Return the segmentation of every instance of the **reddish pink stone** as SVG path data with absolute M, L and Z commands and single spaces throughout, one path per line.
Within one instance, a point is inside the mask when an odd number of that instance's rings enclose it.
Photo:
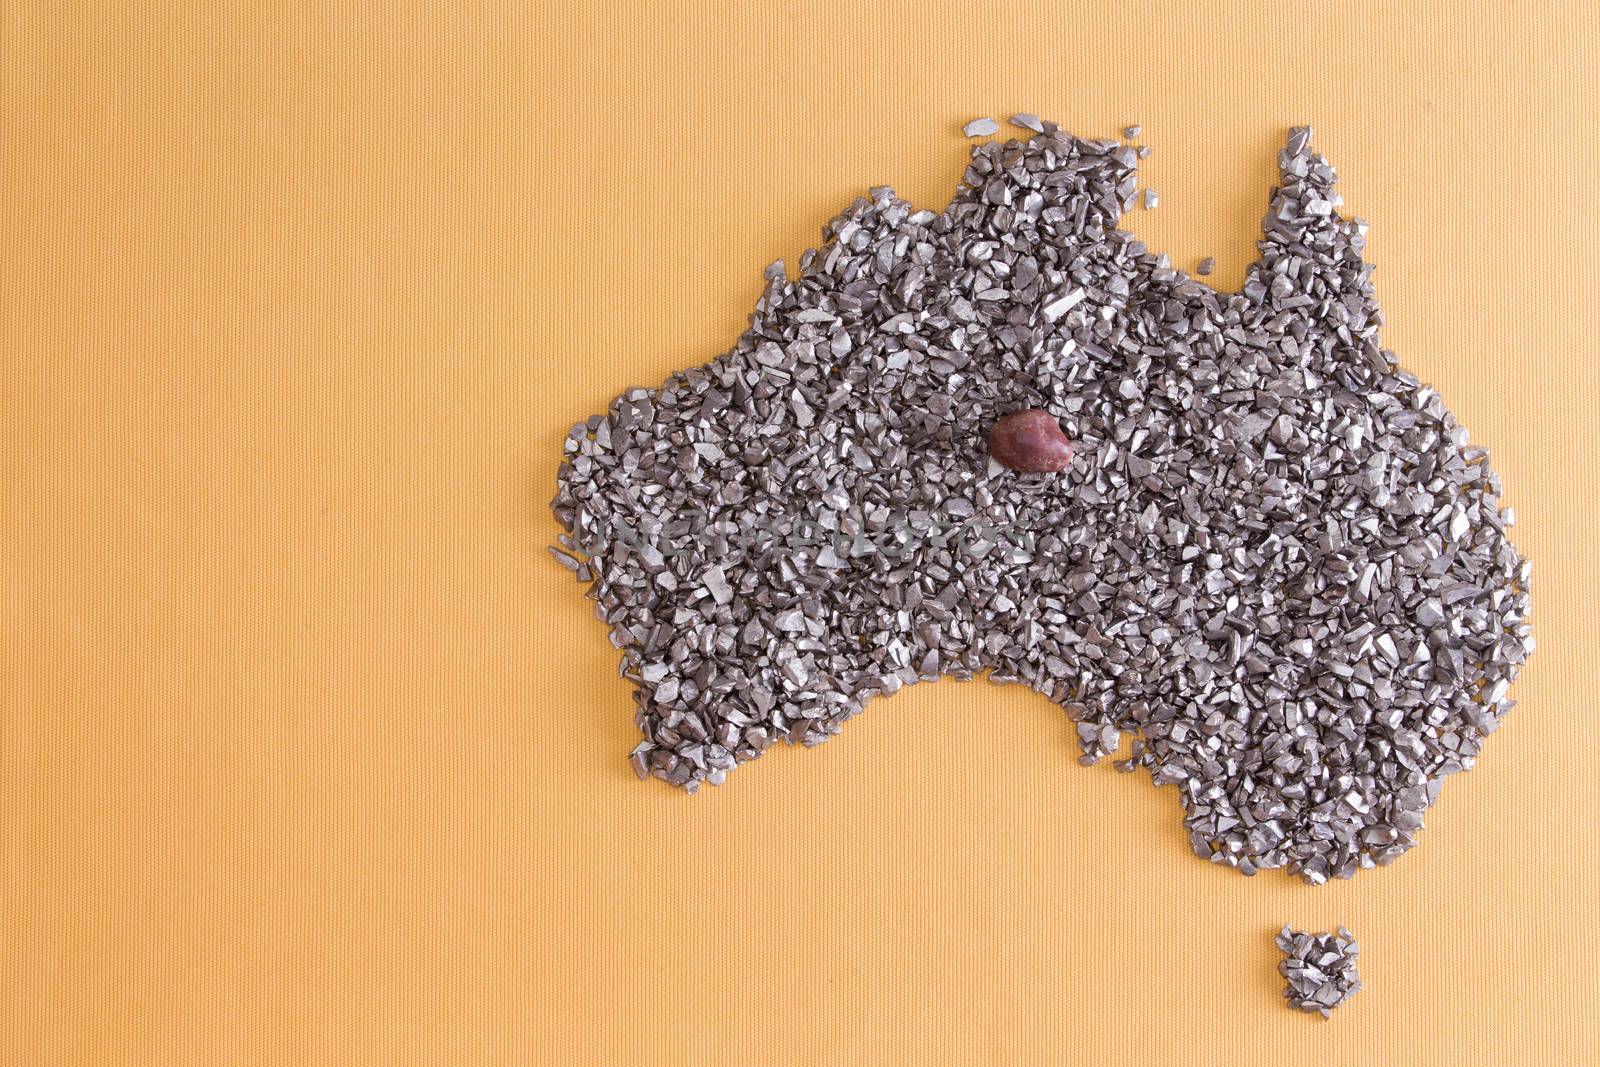
M 1032 473 L 1057 472 L 1069 467 L 1073 455 L 1072 446 L 1055 418 L 1045 410 L 1035 408 L 1012 413 L 1000 418 L 988 434 L 989 453 L 996 461 L 1013 470 Z

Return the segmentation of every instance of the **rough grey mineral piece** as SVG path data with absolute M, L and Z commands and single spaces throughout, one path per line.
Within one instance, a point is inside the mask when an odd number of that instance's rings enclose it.
M 1510 705 L 1509 686 L 1533 644 L 1526 621 L 1528 568 L 1507 539 L 1496 474 L 1441 399 L 1382 348 L 1362 222 L 1339 215 L 1334 171 L 1297 128 L 1282 154 L 1257 259 L 1238 293 L 1220 292 L 1176 270 L 1116 224 L 1136 192 L 1136 149 L 1116 141 L 1075 139 L 1044 123 L 1044 134 L 976 145 L 956 198 L 941 212 L 919 209 L 879 187 L 832 221 L 793 279 L 774 268 L 745 333 L 728 353 L 652 388 L 631 388 L 568 435 L 554 503 L 566 564 L 584 581 L 637 689 L 637 772 L 694 790 L 780 742 L 814 744 L 834 734 L 875 695 L 946 675 L 1025 684 L 1064 706 L 1088 763 L 1135 742 L 1119 765 L 1176 788 L 1195 852 L 1245 873 L 1280 866 L 1316 883 L 1390 861 L 1413 845 L 1446 776 L 1470 766 Z M 985 438 L 1000 417 L 1036 407 L 1054 417 L 1076 453 L 1064 471 L 1028 475 L 990 462 Z
M 981 117 L 969 121 L 963 128 L 963 134 L 968 137 L 988 136 L 996 133 L 999 129 L 998 123 L 991 118 Z
M 1279 972 L 1287 979 L 1283 994 L 1291 1006 L 1303 1011 L 1320 1013 L 1325 1020 L 1330 1016 L 1331 1010 L 1359 991 L 1361 985 L 1356 962 L 1360 949 L 1347 929 L 1339 927 L 1336 933 L 1312 934 L 1284 927 L 1276 937 L 1276 944 L 1286 957 L 1279 963 Z

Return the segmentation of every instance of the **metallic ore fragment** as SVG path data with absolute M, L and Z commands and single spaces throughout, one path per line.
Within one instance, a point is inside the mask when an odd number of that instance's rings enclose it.
M 1043 316 L 1049 321 L 1053 322 L 1061 317 L 1083 300 L 1085 295 L 1082 289 L 1074 288 L 1046 304 L 1041 309 Z
M 998 132 L 999 126 L 995 120 L 985 117 L 970 120 L 963 128 L 963 134 L 968 137 L 979 137 L 992 135 Z
M 1019 113 L 1012 116 L 1009 121 L 1015 126 L 1037 132 L 1044 133 L 1044 127 L 1039 117 L 1031 113 Z
M 717 604 L 729 604 L 734 598 L 734 594 L 726 579 L 723 568 L 719 566 L 713 566 L 706 569 L 703 578 L 704 585 Z
M 1202 276 L 1206 276 L 1211 274 L 1215 267 L 1215 261 L 1214 257 L 1207 256 L 1200 260 L 1196 269 L 1196 274 Z
M 556 556 L 584 582 L 636 688 L 635 771 L 693 790 L 780 742 L 817 744 L 834 734 L 875 695 L 944 675 L 1026 684 L 1069 709 L 1086 763 L 1108 757 L 1132 734 L 1131 755 L 1117 763 L 1175 789 L 1194 850 L 1245 874 L 1282 867 L 1316 883 L 1389 862 L 1413 846 L 1446 776 L 1469 767 L 1512 704 L 1511 684 L 1534 643 L 1527 620 L 1529 570 L 1507 538 L 1497 475 L 1441 400 L 1382 349 L 1362 223 L 1339 216 L 1334 170 L 1297 128 L 1282 153 L 1257 259 L 1238 293 L 1220 293 L 1182 273 L 1116 225 L 1137 192 L 1138 150 L 1120 141 L 1074 139 L 1046 124 L 1026 142 L 978 142 L 957 195 L 943 212 L 919 210 L 880 187 L 836 217 L 793 276 L 774 265 L 747 331 L 724 356 L 616 397 L 608 410 L 574 425 L 563 443 L 554 510 L 563 531 Z M 985 444 L 1001 417 L 1031 408 L 1045 413 L 1076 453 L 1071 466 L 1045 478 L 1006 469 Z

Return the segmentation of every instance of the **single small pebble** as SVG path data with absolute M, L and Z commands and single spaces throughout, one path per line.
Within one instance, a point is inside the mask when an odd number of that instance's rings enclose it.
M 1123 134 L 1126 139 L 1130 139 L 1138 137 L 1142 131 L 1142 127 L 1138 125 L 1131 125 L 1124 128 Z
M 1073 453 L 1072 446 L 1055 417 L 1045 410 L 1034 408 L 1012 413 L 999 419 L 989 433 L 988 444 L 990 456 L 1003 466 L 1016 471 L 1030 473 L 1058 472 L 1070 466 Z
M 1195 271 L 1199 275 L 1209 275 L 1213 272 L 1215 265 L 1215 258 L 1209 256 L 1200 260 Z
M 1159 202 L 1159 197 L 1155 190 L 1151 189 L 1145 189 L 1143 195 L 1143 206 L 1145 210 L 1151 210 L 1157 207 Z
M 1035 132 L 1044 132 L 1044 127 L 1038 115 L 1027 113 L 1019 113 L 1011 116 L 1010 121 L 1014 126 L 1031 130 Z
M 991 118 L 981 117 L 972 120 L 963 127 L 963 134 L 968 137 L 988 136 L 998 132 L 999 126 L 997 122 Z
M 1151 153 L 1152 149 L 1147 145 L 1142 145 L 1137 150 L 1136 154 L 1139 159 L 1147 158 Z

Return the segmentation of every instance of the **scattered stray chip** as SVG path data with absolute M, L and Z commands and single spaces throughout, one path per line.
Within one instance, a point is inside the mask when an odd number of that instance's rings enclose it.
M 1341 925 L 1335 933 L 1314 934 L 1291 930 L 1286 924 L 1276 938 L 1276 944 L 1286 957 L 1279 963 L 1279 971 L 1287 980 L 1283 993 L 1290 1005 L 1302 1011 L 1320 1013 L 1325 1020 L 1333 1009 L 1362 989 L 1356 963 L 1359 948 L 1349 931 Z
M 1035 132 L 1044 132 L 1044 126 L 1039 116 L 1029 113 L 1019 113 L 1012 116 L 1010 120 L 1011 124 L 1018 127 L 1028 129 Z
M 1138 137 L 1142 131 L 1142 127 L 1138 125 L 1130 125 L 1123 129 L 1124 138 L 1129 139 Z
M 968 137 L 977 137 L 993 135 L 999 131 L 999 124 L 991 118 L 981 117 L 972 120 L 963 127 L 963 134 Z
M 1151 210 L 1157 207 L 1159 202 L 1159 196 L 1155 190 L 1146 188 L 1143 193 L 1143 207 L 1147 210 Z
M 1196 269 L 1196 273 L 1201 276 L 1210 275 L 1213 271 L 1215 267 L 1215 261 L 1214 257 L 1207 256 L 1200 260 Z

